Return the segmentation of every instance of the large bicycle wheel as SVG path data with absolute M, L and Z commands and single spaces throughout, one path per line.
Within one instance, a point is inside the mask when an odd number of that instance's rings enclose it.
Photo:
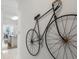
M 46 32 L 45 36 L 45 40 L 47 48 L 50 53 L 54 58 L 55 59 L 77 59 L 77 16 L 74 14 L 70 14 L 68 15 L 64 15 L 60 17 L 59 17 L 55 20 L 57 21 L 55 23 L 55 21 L 50 24 L 48 30 Z M 63 40 L 61 37 L 62 35 L 63 39 L 64 38 Z M 60 32 L 61 35 L 60 37 L 60 35 L 59 35 Z M 57 25 L 56 27 L 56 23 L 57 22 Z M 58 29 L 57 31 L 57 26 L 58 28 Z M 59 32 L 59 34 L 58 31 L 59 29 Z
M 32 56 L 36 56 L 39 52 L 40 48 L 39 38 L 37 33 L 34 29 L 30 29 L 27 33 L 26 38 L 26 46 L 28 51 Z

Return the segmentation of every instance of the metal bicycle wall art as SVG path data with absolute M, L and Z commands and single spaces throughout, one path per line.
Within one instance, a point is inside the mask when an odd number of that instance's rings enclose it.
M 40 46 L 41 46 L 43 42 L 41 41 L 44 41 L 43 37 L 45 37 L 45 43 L 48 50 L 51 56 L 55 59 L 76 59 L 77 57 L 77 15 L 75 14 L 71 14 L 63 15 L 59 17 L 56 15 L 56 11 L 59 9 L 62 4 L 63 3 L 59 0 L 57 0 L 52 3 L 52 8 L 50 9 L 45 13 L 44 13 L 41 17 L 39 13 L 38 15 L 34 17 L 34 19 L 36 22 L 34 28 L 29 30 L 28 31 L 26 35 L 26 46 L 28 51 L 32 56 L 36 56 L 39 52 L 40 50 Z M 50 19 L 42 35 L 40 34 L 39 21 L 42 17 L 49 13 L 51 11 L 53 11 L 53 14 L 52 14 Z M 36 32 L 36 27 L 38 28 Z

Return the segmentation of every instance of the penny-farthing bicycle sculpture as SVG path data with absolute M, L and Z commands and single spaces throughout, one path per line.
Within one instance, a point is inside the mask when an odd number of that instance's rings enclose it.
M 47 11 L 46 13 L 41 16 L 40 15 L 39 13 L 35 18 L 34 16 L 34 20 L 36 21 L 34 28 L 29 30 L 26 35 L 26 46 L 29 53 L 33 56 L 35 56 L 39 53 L 40 49 L 40 45 L 42 44 L 43 38 L 44 36 L 45 38 L 45 43 L 48 50 L 51 55 L 54 59 L 76 59 L 77 57 L 77 15 L 75 14 L 71 14 L 63 15 L 59 17 L 56 15 L 56 11 L 60 8 L 61 4 L 62 4 L 60 0 L 56 0 L 53 4 L 52 2 L 52 8 Z M 40 19 L 44 16 L 50 12 L 51 11 L 53 11 L 53 13 L 44 31 L 42 35 L 40 35 L 39 22 Z M 38 30 L 36 31 L 35 29 L 37 26 Z M 54 17 L 54 21 L 53 19 Z

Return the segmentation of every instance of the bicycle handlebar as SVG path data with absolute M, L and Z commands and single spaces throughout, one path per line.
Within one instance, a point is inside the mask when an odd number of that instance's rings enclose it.
M 58 4 L 62 5 L 62 1 L 60 0 L 56 0 L 51 4 L 56 4 L 54 3 L 58 2 Z

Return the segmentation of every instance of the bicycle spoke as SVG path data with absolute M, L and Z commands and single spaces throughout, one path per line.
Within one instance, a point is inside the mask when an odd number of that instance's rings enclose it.
M 32 38 L 34 39 L 38 38 L 36 37 L 36 36 Z
M 77 45 L 76 47 L 75 45 L 71 43 L 72 46 L 77 49 Z
M 34 44 L 30 47 L 32 47 L 32 51 L 35 52 L 37 50 L 39 50 L 34 47 L 36 46 L 38 46 Z
M 54 38 L 58 36 L 47 35 L 50 39 L 51 38 L 54 37 Z
M 77 44 L 77 40 L 73 40 L 70 42 L 76 42 Z
M 68 18 L 67 16 L 65 25 L 64 29 L 64 33 L 66 36 L 66 31 L 65 33 L 67 23 L 68 19 Z
M 71 29 L 71 30 L 68 34 L 72 32 L 72 31 L 76 29 L 77 25 L 76 25 L 72 28 Z
M 59 38 L 49 38 L 48 41 L 52 40 L 56 41 L 54 40 L 62 40 Z
M 75 30 L 77 26 L 76 24 L 72 29 L 71 27 L 71 31 L 66 35 L 70 35 L 70 33 L 71 33 Z M 77 31 L 78 30 L 76 30 L 76 31 Z
M 33 53 L 35 49 L 35 46 L 38 46 L 34 44 L 30 44 L 30 49 L 32 52 Z
M 76 36 L 78 35 L 76 34 L 72 35 L 69 36 L 71 36 L 70 40 Z
M 61 46 L 53 52 L 52 51 L 53 54 L 60 49 L 63 45 L 59 45 Z
M 33 37 L 33 42 L 35 42 L 39 41 L 39 40 L 36 36 L 34 39 Z M 36 40 L 35 41 L 35 39 L 36 39 Z M 37 39 L 38 39 L 38 40 L 37 41 Z
M 77 50 L 77 46 L 76 46 L 72 44 L 72 46 L 76 48 Z
M 60 40 L 57 38 L 50 39 L 52 38 L 48 39 L 49 41 L 52 40 Z
M 77 33 L 73 35 L 72 36 L 71 34 L 72 38 L 78 35 L 77 34 Z
M 53 34 L 53 35 L 55 35 L 55 36 L 59 36 L 56 29 L 55 30 L 54 29 L 53 30 L 51 29 L 52 31 L 51 32 L 48 32 L 49 35 Z M 49 33 L 50 33 L 50 34 Z
M 74 59 L 73 53 L 72 52 L 69 46 L 68 47 L 70 52 L 73 59 Z
M 30 51 L 33 52 L 33 48 L 31 44 Z
M 51 31 L 50 36 L 52 34 L 56 36 L 60 36 L 56 33 L 52 32 Z
M 74 59 L 74 56 L 76 57 L 78 57 L 74 54 L 74 52 L 71 50 L 70 46 L 68 46 L 73 58 Z M 73 56 L 74 55 L 74 56 Z
M 35 52 L 39 49 L 36 49 L 33 45 L 33 52 Z
M 63 45 L 62 45 L 57 49 L 58 51 L 58 55 L 57 53 L 56 59 L 58 57 L 59 53 L 60 50 Z
M 68 59 L 67 50 L 66 48 L 66 59 Z M 66 47 L 67 49 L 67 44 Z
M 34 44 L 32 45 L 36 46 L 38 45 Z
M 27 45 L 32 45 L 30 43 Z
M 66 51 L 66 44 L 64 47 L 63 59 L 64 59 L 64 58 Z
M 28 40 L 31 40 L 31 38 L 32 37 L 28 36 Z
M 52 48 L 57 44 L 59 44 L 60 40 L 54 44 L 50 49 Z
M 32 46 L 32 52 L 34 53 L 35 48 Z
M 68 34 L 70 34 L 72 30 L 72 29 L 76 16 L 75 17 L 72 23 L 70 30 Z
M 65 20 L 61 20 L 62 22 L 62 26 L 64 30 L 64 34 L 65 33 L 65 29 L 63 21 Z
M 60 40 L 61 39 L 58 35 L 58 37 L 46 35 L 49 37 L 46 39 L 51 40 Z

